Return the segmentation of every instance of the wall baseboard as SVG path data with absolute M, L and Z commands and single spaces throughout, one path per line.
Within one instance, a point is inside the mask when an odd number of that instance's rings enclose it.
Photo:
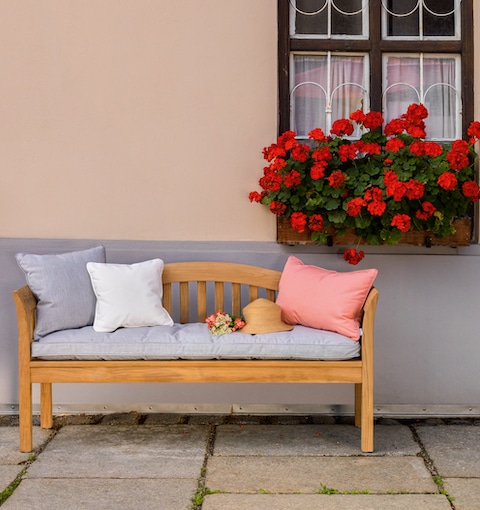
M 54 415 L 106 414 L 136 412 L 144 414 L 153 413 L 178 414 L 191 415 L 195 414 L 252 415 L 312 415 L 319 414 L 335 416 L 353 416 L 353 405 L 348 404 L 340 405 L 316 404 L 180 404 L 148 404 L 56 404 L 53 409 Z M 480 417 L 480 405 L 445 405 L 377 404 L 375 408 L 375 417 L 404 418 L 424 418 L 428 417 L 451 418 Z M 18 415 L 18 404 L 0 404 L 0 415 Z M 34 404 L 33 408 L 34 414 L 39 414 L 39 404 Z

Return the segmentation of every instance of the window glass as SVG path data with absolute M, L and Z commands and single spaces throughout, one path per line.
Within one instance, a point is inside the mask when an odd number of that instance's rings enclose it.
M 458 38 L 458 29 L 460 0 L 382 0 L 382 4 L 384 12 L 384 33 L 386 37 L 427 38 Z
M 291 25 L 291 34 L 298 37 L 307 36 L 327 38 L 338 36 L 345 36 L 360 37 L 365 35 L 366 17 L 368 2 L 365 0 L 290 0 L 292 24 Z
M 320 127 L 328 134 L 335 119 L 348 117 L 352 111 L 365 107 L 368 100 L 368 60 L 366 55 L 340 55 L 328 53 L 324 54 L 294 54 L 292 65 L 293 69 L 291 89 L 291 124 L 293 129 L 299 137 L 306 137 L 313 128 Z
M 452 140 L 461 136 L 461 116 L 460 85 L 459 80 L 460 58 L 448 55 L 384 55 L 384 116 L 387 122 L 401 115 L 411 103 L 423 103 L 429 111 L 429 116 L 426 120 L 427 132 L 430 139 L 445 140 Z

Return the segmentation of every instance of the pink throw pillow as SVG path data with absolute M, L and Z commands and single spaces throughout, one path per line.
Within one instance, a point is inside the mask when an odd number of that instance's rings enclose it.
M 341 273 L 310 265 L 306 265 L 296 257 L 290 256 L 285 265 L 279 284 L 279 291 L 276 303 L 282 308 L 282 319 L 288 324 L 299 324 L 318 329 L 333 331 L 356 340 L 360 338 L 359 318 L 362 307 L 378 273 L 377 269 L 370 269 Z

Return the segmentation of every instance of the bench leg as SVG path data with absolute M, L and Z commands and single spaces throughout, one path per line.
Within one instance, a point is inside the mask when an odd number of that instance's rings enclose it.
M 25 382 L 21 380 L 19 386 L 19 420 L 20 442 L 20 452 L 31 452 L 33 448 L 32 410 L 32 386 L 30 381 Z
M 354 422 L 356 427 L 361 427 L 362 402 L 362 384 L 354 384 L 355 391 L 354 398 L 354 412 L 355 422 Z
M 53 427 L 53 419 L 52 396 L 52 383 L 40 383 L 40 424 L 42 428 L 49 429 Z
M 373 385 L 367 381 L 362 384 L 361 417 L 361 448 L 363 452 L 374 452 L 374 420 L 373 397 Z

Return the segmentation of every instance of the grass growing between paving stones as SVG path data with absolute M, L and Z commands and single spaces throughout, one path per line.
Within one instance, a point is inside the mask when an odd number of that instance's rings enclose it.
M 13 482 L 1 493 L 0 494 L 0 506 L 10 497 L 22 481 L 22 477 L 27 473 L 27 470 L 23 470 L 23 471 L 19 473 Z
M 444 482 L 442 478 L 439 476 L 435 476 L 433 479 L 437 486 L 440 494 L 445 495 L 447 499 L 451 504 L 454 500 L 454 498 L 450 496 L 444 486 Z
M 213 448 L 215 440 L 216 432 L 216 425 L 211 425 L 207 440 L 206 449 L 204 460 L 199 479 L 198 480 L 197 490 L 192 498 L 192 510 L 201 510 L 204 500 L 205 496 L 208 494 L 213 494 L 221 491 L 211 491 L 209 488 L 205 486 L 205 482 L 207 469 L 207 464 L 208 460 L 213 454 Z
M 353 490 L 355 491 L 342 491 L 342 492 L 337 489 L 331 488 L 325 485 L 321 484 L 321 488 L 320 489 L 316 489 L 315 493 L 318 494 L 332 495 L 337 494 L 347 495 L 366 494 L 370 494 L 370 490 L 366 489 L 359 491 Z

